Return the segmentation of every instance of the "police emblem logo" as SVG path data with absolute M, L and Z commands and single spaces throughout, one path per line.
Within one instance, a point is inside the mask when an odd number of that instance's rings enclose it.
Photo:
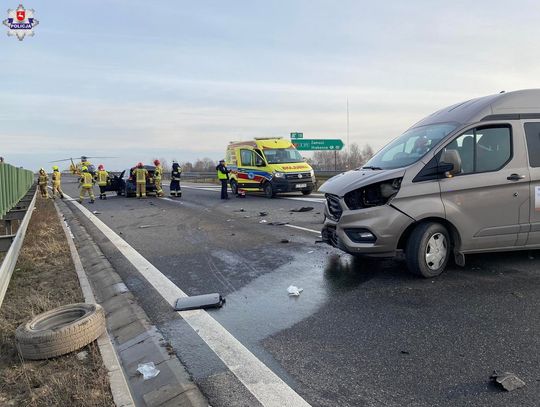
M 34 36 L 35 34 L 33 30 L 40 22 L 34 18 L 35 11 L 32 9 L 25 9 L 21 3 L 16 9 L 8 9 L 8 18 L 2 22 L 8 29 L 7 36 L 16 36 L 21 41 L 27 36 Z

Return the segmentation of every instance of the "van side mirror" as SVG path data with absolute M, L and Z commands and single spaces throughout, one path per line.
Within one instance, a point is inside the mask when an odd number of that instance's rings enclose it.
M 445 176 L 449 178 L 457 174 L 460 174 L 462 170 L 462 166 L 461 159 L 460 155 L 458 151 L 453 149 L 448 149 L 443 152 L 439 165 L 439 172 L 445 174 Z

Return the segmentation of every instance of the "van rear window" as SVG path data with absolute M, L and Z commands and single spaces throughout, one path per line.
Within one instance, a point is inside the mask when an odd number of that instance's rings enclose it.
M 530 165 L 532 167 L 540 167 L 540 122 L 530 122 L 524 124 Z

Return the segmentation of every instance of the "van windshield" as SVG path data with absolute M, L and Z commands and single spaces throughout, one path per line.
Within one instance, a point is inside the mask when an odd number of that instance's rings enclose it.
M 291 148 L 268 149 L 264 149 L 264 154 L 268 163 L 269 164 L 292 163 L 297 163 L 305 161 L 300 154 L 296 149 L 291 147 Z
M 404 133 L 382 149 L 367 162 L 363 167 L 375 169 L 391 169 L 404 167 L 416 162 L 438 144 L 444 137 L 457 128 L 458 123 L 440 123 L 413 128 Z

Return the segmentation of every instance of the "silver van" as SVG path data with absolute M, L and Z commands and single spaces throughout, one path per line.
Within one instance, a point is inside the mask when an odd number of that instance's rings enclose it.
M 323 239 L 328 243 L 350 254 L 387 257 L 404 254 L 409 270 L 426 278 L 434 277 L 443 272 L 452 253 L 457 264 L 463 266 L 465 262 L 465 254 L 540 248 L 540 88 L 498 94 L 471 100 L 445 108 L 423 119 L 381 150 L 361 168 L 343 173 L 328 180 L 320 189 L 326 196 L 325 224 L 323 230 Z

